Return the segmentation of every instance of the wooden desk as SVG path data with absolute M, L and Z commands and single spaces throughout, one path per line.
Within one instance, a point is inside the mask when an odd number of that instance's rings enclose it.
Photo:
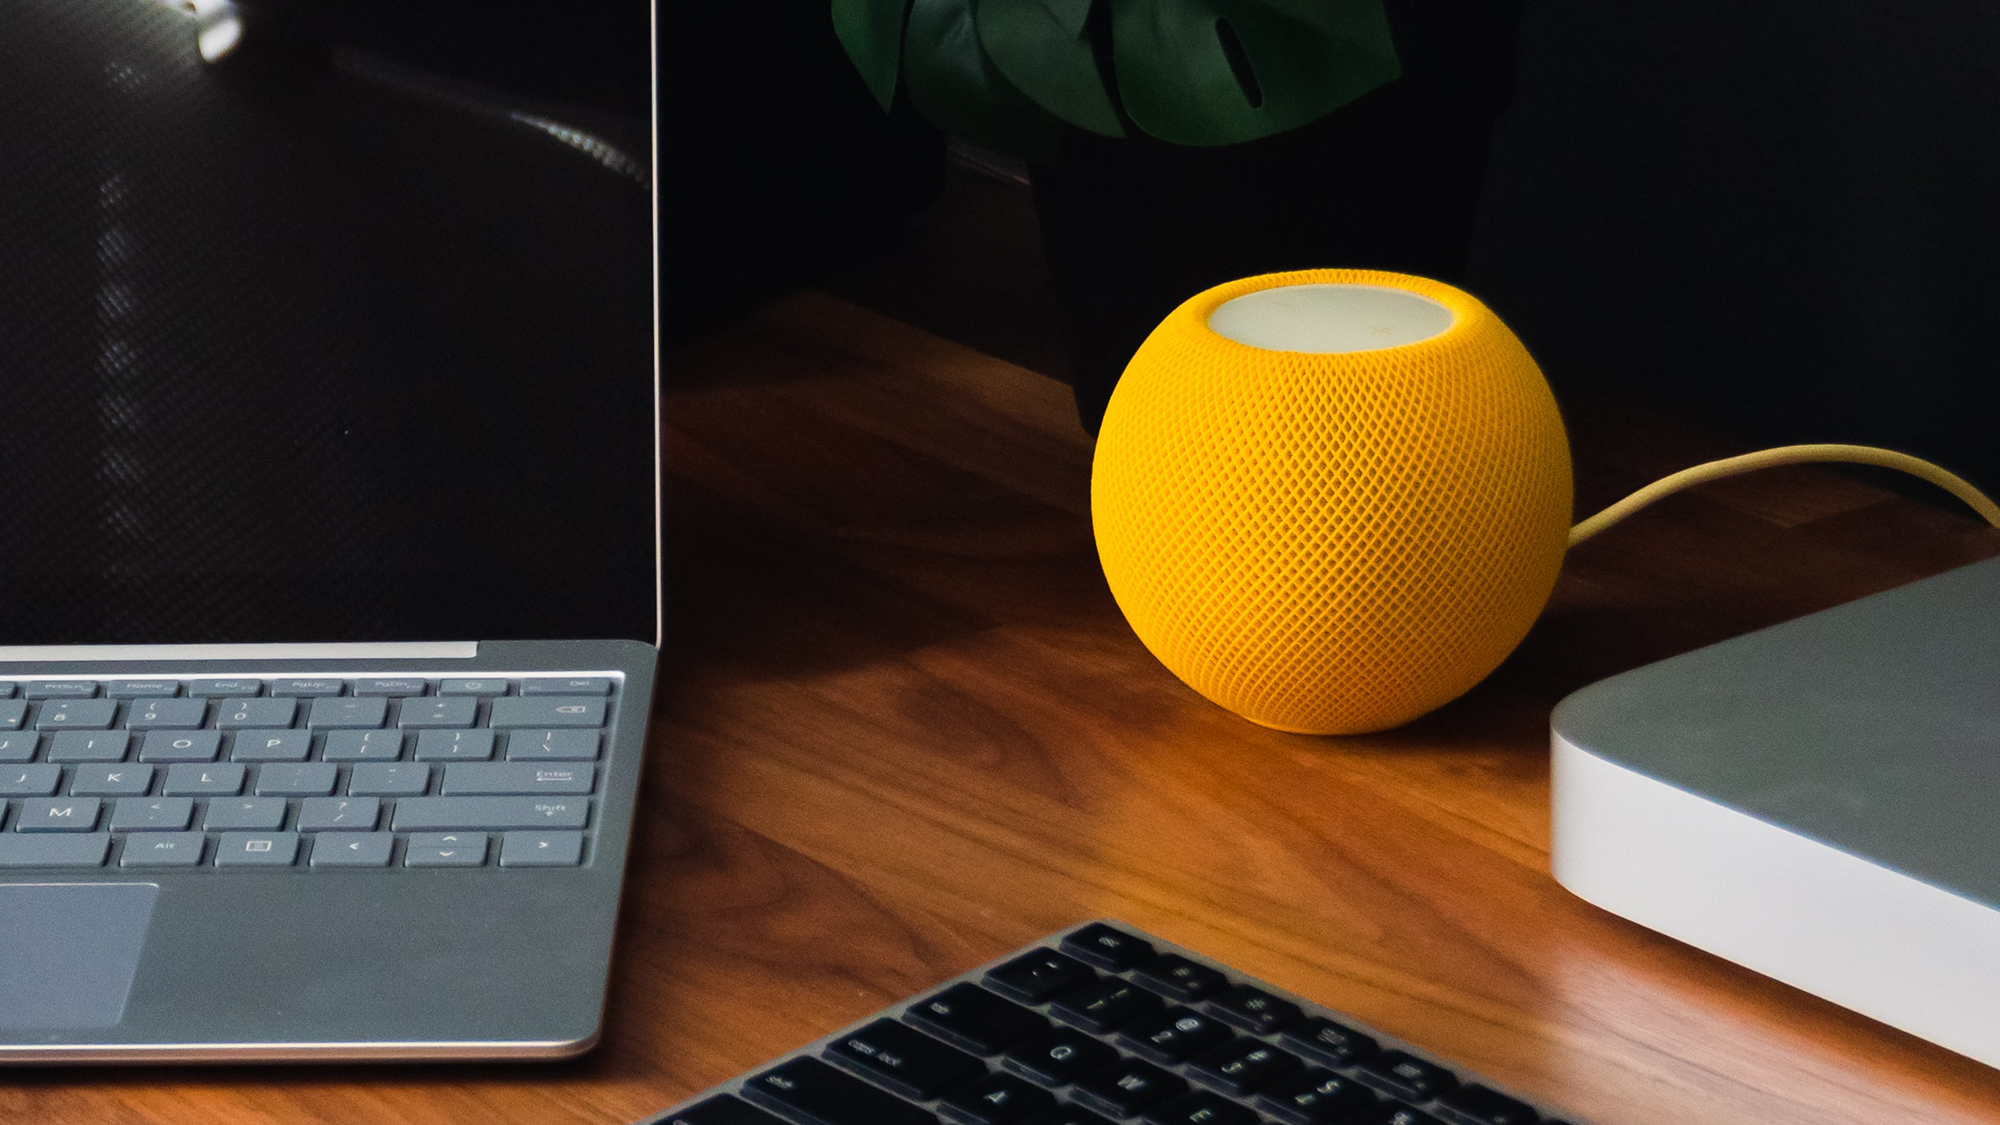
M 1572 898 L 1548 877 L 1546 719 L 1560 696 L 1607 674 L 2000 552 L 2000 531 L 1826 470 L 1786 469 L 1673 499 L 1579 549 L 1536 632 L 1493 678 L 1459 702 L 1398 732 L 1337 740 L 1276 734 L 1232 717 L 1195 696 L 1152 660 L 1125 627 L 1096 568 L 1086 509 L 1090 449 L 1063 386 L 825 297 L 803 295 L 668 361 L 670 632 L 604 1045 L 581 1062 L 548 1066 L 46 1070 L 0 1074 L 0 1120 L 69 1122 L 626 1123 L 1079 918 L 1115 915 L 1444 1054 L 1606 1125 L 1801 1125 L 2000 1122 L 2000 1074 L 1629 924 Z M 1727 451 L 1659 420 L 1571 406 L 1584 511 L 1668 471 Z

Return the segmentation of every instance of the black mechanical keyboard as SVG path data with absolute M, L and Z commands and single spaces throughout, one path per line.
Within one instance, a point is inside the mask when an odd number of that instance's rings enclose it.
M 388 869 L 394 867 L 499 868 L 576 866 L 586 862 L 607 731 L 617 722 L 623 676 L 601 672 L 446 677 L 407 675 L 0 678 L 0 869 L 45 868 Z
M 1548 1111 L 1498 1089 L 1465 1070 L 1320 1007 L 1117 922 L 1087 923 L 969 974 L 652 1117 L 644 1125 L 1055 1125 L 1565 1125 Z

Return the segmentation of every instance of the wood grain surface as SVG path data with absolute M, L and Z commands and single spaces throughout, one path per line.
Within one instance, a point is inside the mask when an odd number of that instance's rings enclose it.
M 1547 715 L 1563 694 L 1612 673 L 2000 552 L 2000 535 L 1966 515 L 1829 469 L 1785 469 L 1675 497 L 1577 549 L 1542 622 L 1501 670 L 1462 700 L 1399 731 L 1340 740 L 1271 733 L 1212 707 L 1154 662 L 1123 624 L 1095 562 L 1087 511 L 1090 449 L 1063 385 L 823 295 L 802 294 L 667 360 L 666 436 L 670 625 L 603 1046 L 583 1060 L 558 1065 L 21 1070 L 0 1074 L 0 1120 L 106 1123 L 459 1122 L 475 1125 L 629 1122 L 1082 917 L 1117 916 L 1460 1061 L 1602 1125 L 1840 1125 L 2000 1123 L 2000 1073 L 1609 916 L 1567 894 L 1547 873 Z M 1737 450 L 1658 417 L 1566 402 L 1585 513 L 1670 470 Z

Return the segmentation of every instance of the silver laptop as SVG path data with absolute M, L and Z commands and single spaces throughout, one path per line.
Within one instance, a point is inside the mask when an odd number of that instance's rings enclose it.
M 13 107 L 0 131 L 0 377 L 10 416 L 0 469 L 0 1061 L 556 1058 L 586 1050 L 598 1037 L 660 627 L 650 127 L 643 108 L 543 97 L 346 43 L 340 27 L 258 22 L 218 0 L 11 0 L 0 13 L 0 95 Z M 596 60 L 650 90 L 648 9 L 629 3 L 617 59 Z

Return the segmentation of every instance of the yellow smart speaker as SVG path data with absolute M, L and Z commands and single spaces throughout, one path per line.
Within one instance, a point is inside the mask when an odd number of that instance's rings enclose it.
M 1519 340 L 1478 299 L 1439 282 L 1387 272 L 1322 270 L 1266 275 L 1224 284 L 1187 300 L 1154 331 L 1134 356 L 1109 401 L 1094 456 L 1091 505 L 1098 550 L 1112 593 L 1141 641 L 1174 673 L 1214 702 L 1268 727 L 1303 733 L 1360 733 L 1399 725 L 1450 701 L 1480 681 L 1519 643 L 1551 594 L 1570 535 L 1572 476 L 1566 432 L 1546 380 Z

